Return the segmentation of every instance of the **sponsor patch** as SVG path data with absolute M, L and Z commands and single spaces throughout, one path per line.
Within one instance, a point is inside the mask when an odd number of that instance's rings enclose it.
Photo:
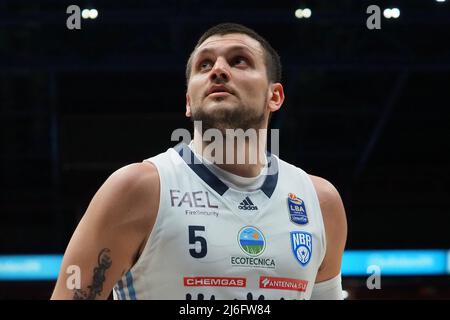
M 264 236 L 261 231 L 254 227 L 250 226 L 246 226 L 239 231 L 238 236 L 238 242 L 241 250 L 250 256 L 255 257 L 260 255 L 264 250 L 266 246 L 266 242 Z
M 303 268 L 308 264 L 311 258 L 313 250 L 312 243 L 312 236 L 310 233 L 299 231 L 290 232 L 291 245 L 294 256 Z
M 231 256 L 230 259 L 231 266 L 236 267 L 264 268 L 275 269 L 275 261 L 273 258 L 260 256 L 264 251 L 266 247 L 266 241 L 264 236 L 262 232 L 255 227 L 251 226 L 246 226 L 241 229 L 238 234 L 237 239 L 240 249 L 248 256 Z
M 232 266 L 235 267 L 248 267 L 274 269 L 276 268 L 276 264 L 274 259 L 272 258 L 250 257 L 246 257 L 232 256 L 230 260 Z
M 293 291 L 305 292 L 309 281 L 304 280 L 287 278 L 261 276 L 259 282 L 259 288 L 266 289 L 292 290 Z
M 308 219 L 305 204 L 303 200 L 299 198 L 293 193 L 289 193 L 287 198 L 289 211 L 290 219 L 294 224 L 300 225 L 304 225 L 308 223 Z
M 184 277 L 184 286 L 187 287 L 246 287 L 246 278 L 224 277 L 212 277 L 199 276 L 195 277 Z

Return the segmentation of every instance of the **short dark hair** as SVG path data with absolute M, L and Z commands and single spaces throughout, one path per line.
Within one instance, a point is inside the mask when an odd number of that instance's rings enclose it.
M 228 34 L 237 33 L 244 34 L 256 40 L 260 43 L 264 50 L 265 65 L 266 65 L 268 80 L 274 82 L 281 82 L 282 68 L 280 58 L 278 54 L 269 43 L 268 41 L 253 30 L 240 24 L 232 23 L 221 23 L 210 28 L 200 37 L 194 49 L 191 53 L 186 66 L 186 80 L 188 84 L 192 67 L 192 56 L 194 51 L 208 38 L 214 35 L 218 35 L 222 36 Z

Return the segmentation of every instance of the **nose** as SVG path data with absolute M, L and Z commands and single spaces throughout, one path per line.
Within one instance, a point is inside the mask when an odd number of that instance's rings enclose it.
M 228 64 L 225 59 L 219 57 L 216 61 L 211 71 L 210 78 L 211 82 L 228 82 L 230 78 L 229 68 Z

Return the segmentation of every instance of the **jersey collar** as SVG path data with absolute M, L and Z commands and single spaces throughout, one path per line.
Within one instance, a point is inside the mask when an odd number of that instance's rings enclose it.
M 192 151 L 185 143 L 181 142 L 173 148 L 192 170 L 206 183 L 219 194 L 222 195 L 230 188 L 225 184 L 210 171 Z M 267 175 L 263 184 L 260 189 L 263 192 L 270 198 L 274 191 L 278 180 L 278 160 L 269 152 L 267 152 L 268 173 L 273 173 Z

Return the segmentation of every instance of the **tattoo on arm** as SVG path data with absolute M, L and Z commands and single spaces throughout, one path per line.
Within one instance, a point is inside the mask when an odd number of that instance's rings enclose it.
M 103 289 L 103 284 L 105 280 L 105 274 L 106 270 L 110 268 L 112 264 L 112 261 L 110 255 L 110 249 L 105 248 L 100 251 L 98 258 L 98 265 L 94 268 L 93 275 L 92 284 L 87 287 L 87 290 L 78 289 L 74 290 L 74 294 L 73 299 L 76 300 L 93 300 L 100 295 Z

